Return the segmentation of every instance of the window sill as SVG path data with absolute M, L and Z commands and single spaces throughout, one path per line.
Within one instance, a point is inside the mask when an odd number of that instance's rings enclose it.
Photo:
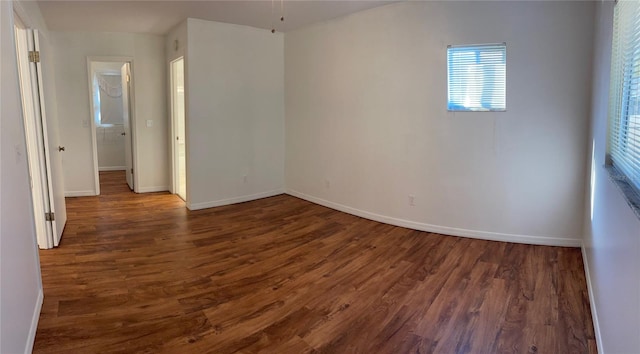
M 630 184 L 626 176 L 613 166 L 611 165 L 606 165 L 604 166 L 608 173 L 610 180 L 616 185 L 623 195 L 627 203 L 631 208 L 637 217 L 640 219 L 640 195 L 636 189 Z

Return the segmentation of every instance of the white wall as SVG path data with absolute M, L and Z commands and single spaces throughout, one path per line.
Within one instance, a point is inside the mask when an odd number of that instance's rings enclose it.
M 169 31 L 165 37 L 165 52 L 167 63 L 167 75 L 169 75 L 168 63 L 174 60 L 187 55 L 187 46 L 188 42 L 187 37 L 187 20 L 185 20 Z
M 14 40 L 12 2 L 0 1 L 0 96 L 0 257 L 0 353 L 18 353 L 31 352 L 42 299 L 42 288 L 30 191 L 25 139 Z M 40 15 L 37 6 L 25 5 L 25 13 L 36 17 Z
M 279 33 L 273 34 L 265 30 L 242 26 L 192 19 L 187 19 L 188 37 L 186 62 L 187 110 L 186 122 L 187 136 L 187 192 L 189 201 L 187 205 L 191 210 L 247 200 L 282 193 L 284 188 L 284 82 L 283 36 Z
M 53 43 L 55 51 L 56 82 L 61 143 L 66 147 L 64 158 L 65 184 L 67 194 L 76 194 L 91 193 L 94 189 L 94 179 L 92 157 L 89 92 L 86 56 L 105 56 L 134 57 L 133 72 L 135 106 L 135 131 L 138 148 L 136 152 L 138 183 L 137 189 L 141 192 L 168 190 L 169 180 L 167 138 L 168 118 L 166 108 L 166 72 L 164 60 L 164 40 L 162 36 L 124 33 L 52 32 Z M 152 127 L 145 126 L 147 119 L 152 121 Z
M 585 166 L 583 157 L 586 146 L 593 25 L 593 4 L 586 2 L 401 2 L 291 32 L 285 34 L 286 184 L 289 193 L 339 209 L 393 224 L 450 234 L 520 242 L 580 246 Z M 446 47 L 450 44 L 507 43 L 507 113 L 447 113 Z M 409 195 L 415 196 L 415 206 L 409 206 Z
M 640 221 L 627 204 L 622 194 L 608 176 L 607 172 L 604 168 L 607 138 L 607 120 L 614 2 L 607 1 L 597 3 L 592 95 L 591 114 L 591 130 L 590 141 L 596 145 L 589 149 L 589 163 L 591 173 L 587 174 L 590 182 L 587 188 L 585 219 L 584 257 L 591 294 L 591 300 L 600 353 L 636 353 L 640 347 L 640 278 L 637 273 L 640 268 Z

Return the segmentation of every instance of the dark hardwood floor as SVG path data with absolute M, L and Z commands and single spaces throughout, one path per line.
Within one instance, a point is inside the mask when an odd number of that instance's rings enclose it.
M 67 198 L 68 221 L 60 248 L 40 251 L 45 298 L 35 342 L 34 353 L 466 353 L 594 353 L 596 349 L 581 254 L 578 248 L 548 247 L 485 241 L 420 232 L 366 220 L 285 195 L 229 206 L 190 212 L 178 197 L 166 193 L 132 194 L 124 183 L 123 173 L 101 173 L 102 197 Z

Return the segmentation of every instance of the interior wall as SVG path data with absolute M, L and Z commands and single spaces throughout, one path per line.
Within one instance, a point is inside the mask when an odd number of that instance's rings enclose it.
M 187 110 L 186 121 L 188 208 L 198 209 L 254 199 L 282 193 L 284 189 L 284 81 L 283 35 L 256 28 L 194 19 L 187 19 L 188 38 L 186 62 Z
M 610 179 L 604 167 L 607 143 L 608 106 L 614 2 L 610 1 L 597 2 L 592 98 L 591 109 L 591 127 L 589 157 L 590 172 L 587 180 L 592 182 L 587 186 L 587 200 L 584 218 L 585 222 L 584 259 L 591 296 L 591 302 L 600 353 L 635 353 L 640 347 L 640 279 L 637 271 L 640 267 L 640 220 L 634 213 L 615 184 Z
M 0 236 L 0 353 L 21 353 L 30 352 L 32 347 L 42 300 L 42 288 L 31 197 L 24 130 L 13 29 L 13 4 L 9 1 L 0 1 L 0 74 L 1 78 L 0 87 Z M 35 12 L 28 13 L 34 16 L 40 16 L 36 5 Z M 28 4 L 25 9 L 33 10 Z
M 594 6 L 591 2 L 401 2 L 285 33 L 286 187 L 291 194 L 354 214 L 402 226 L 448 234 L 518 242 L 580 246 L 585 165 L 583 157 L 586 150 Z M 451 44 L 507 43 L 507 112 L 447 112 L 447 82 L 446 47 Z
M 179 58 L 187 56 L 187 46 L 188 42 L 187 37 L 187 20 L 185 20 L 172 29 L 165 37 L 165 52 L 167 63 Z M 167 70 L 167 76 L 169 73 Z
M 134 128 L 137 140 L 136 162 L 139 185 L 135 188 L 140 192 L 169 190 L 169 172 L 167 140 L 168 119 L 166 107 L 166 70 L 164 60 L 164 37 L 142 34 L 82 32 L 52 32 L 55 58 L 56 77 L 60 78 L 56 83 L 61 140 L 66 148 L 64 158 L 66 195 L 92 195 L 95 187 L 94 180 L 90 119 L 91 119 L 86 57 L 91 56 L 134 57 L 133 72 L 135 107 L 135 124 Z

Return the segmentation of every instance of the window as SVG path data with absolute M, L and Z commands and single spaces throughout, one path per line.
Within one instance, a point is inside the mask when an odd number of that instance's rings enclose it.
M 95 73 L 93 80 L 93 100 L 95 119 L 97 126 L 108 126 L 121 125 L 124 123 L 123 118 L 123 110 L 122 91 L 121 78 L 120 73 Z
M 464 46 L 449 46 L 447 50 L 448 82 L 448 110 L 453 111 L 506 111 L 506 43 L 501 44 L 470 45 Z
M 638 191 L 640 191 L 640 53 L 637 49 L 640 45 L 640 29 L 637 25 L 640 21 L 640 1 L 620 1 L 615 5 L 611 73 L 611 81 L 609 103 L 609 129 L 607 163 L 611 166 L 612 176 L 628 197 L 632 206 L 639 207 Z

